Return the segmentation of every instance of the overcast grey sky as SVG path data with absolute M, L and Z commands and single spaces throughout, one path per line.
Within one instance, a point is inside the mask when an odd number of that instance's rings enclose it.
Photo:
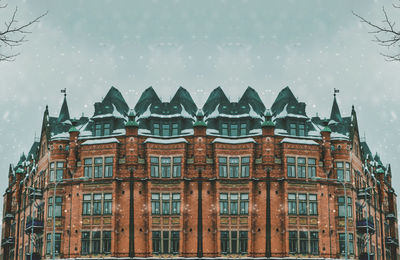
M 300 101 L 306 102 L 308 115 L 329 116 L 333 97 L 333 88 L 339 88 L 338 102 L 342 113 L 349 116 L 353 103 L 357 112 L 361 135 L 365 135 L 372 151 L 380 154 L 383 162 L 392 164 L 394 188 L 400 190 L 399 160 L 400 144 L 399 102 L 400 98 L 400 64 L 386 62 L 379 52 L 386 51 L 372 42 L 372 35 L 367 33 L 369 29 L 351 14 L 352 10 L 375 21 L 382 21 L 381 9 L 384 4 L 388 9 L 389 14 L 397 14 L 391 8 L 391 1 L 340 0 L 328 1 L 174 1 L 99 1 L 9 0 L 9 9 L 1 11 L 0 20 L 7 16 L 15 6 L 19 7 L 19 21 L 26 21 L 48 10 L 49 14 L 31 28 L 33 33 L 28 36 L 29 41 L 15 51 L 22 52 L 15 62 L 0 64 L 0 168 L 3 176 L 0 190 L 5 191 L 9 163 L 15 163 L 22 152 L 27 152 L 41 127 L 43 112 L 47 103 L 52 116 L 58 114 L 62 100 L 60 89 L 67 88 L 69 105 L 71 116 L 92 115 L 94 102 L 101 101 L 111 86 L 118 87 L 132 108 L 143 90 L 152 85 L 163 100 L 169 100 L 180 85 L 189 90 L 198 106 L 202 106 L 209 94 L 215 87 L 220 86 L 232 100 L 238 99 L 248 85 L 257 90 L 267 107 L 271 106 L 279 91 L 288 85 Z

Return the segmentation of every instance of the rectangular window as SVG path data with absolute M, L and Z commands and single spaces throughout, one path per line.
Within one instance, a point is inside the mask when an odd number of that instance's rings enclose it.
M 296 171 L 295 158 L 293 157 L 287 157 L 287 171 L 288 177 L 296 177 Z
M 231 193 L 230 196 L 230 214 L 233 215 L 237 215 L 238 213 L 238 194 L 236 193 Z
M 290 123 L 289 128 L 289 134 L 292 135 L 296 135 L 296 124 L 292 123 Z
M 219 177 L 226 178 L 227 176 L 227 158 L 225 157 L 219 157 Z
M 53 197 L 49 197 L 48 200 L 48 208 L 47 212 L 48 218 L 52 217 L 53 215 Z
M 84 177 L 86 177 L 91 178 L 92 176 L 92 158 L 86 158 L 88 159 L 84 159 Z
M 297 170 L 298 178 L 305 178 L 306 176 L 306 158 L 304 158 L 298 157 L 297 160 Z
M 104 177 L 112 177 L 113 175 L 113 157 L 105 157 L 104 175 Z
M 101 130 L 102 127 L 101 124 L 96 124 L 95 127 L 95 136 L 101 136 L 102 135 Z
M 94 177 L 97 178 L 102 178 L 103 176 L 103 158 L 99 157 L 97 158 L 95 158 L 94 161 L 95 165 L 94 166 Z
M 156 193 L 152 193 L 151 197 L 152 201 L 151 200 L 152 206 L 152 214 L 157 215 L 161 214 L 160 213 L 160 194 Z
M 170 194 L 166 193 L 163 193 L 162 196 L 162 214 L 165 215 L 169 215 L 170 213 Z
M 102 251 L 100 251 L 100 246 L 101 232 L 99 231 L 93 231 L 92 234 L 92 253 L 94 254 L 98 254 Z
M 221 251 L 224 255 L 225 254 L 229 252 L 229 232 L 227 231 L 221 231 Z
M 299 136 L 305 136 L 305 125 L 304 124 L 300 124 L 298 125 L 299 129 L 298 128 L 299 131 Z
M 337 178 L 339 181 L 344 181 L 344 175 L 343 162 L 336 162 L 336 166 Z
M 239 177 L 239 158 L 237 157 L 230 157 L 229 160 L 229 164 L 230 176 L 231 178 L 235 178 Z
M 165 253 L 169 253 L 169 231 L 163 231 L 163 247 L 162 252 Z
M 103 239 L 102 243 L 103 249 L 103 253 L 107 254 L 111 253 L 111 231 L 103 231 Z
M 152 241 L 153 253 L 160 253 L 161 251 L 161 236 L 160 231 L 153 231 L 152 234 Z
M 343 217 L 345 216 L 346 208 L 345 201 L 345 197 L 343 196 L 339 196 L 338 199 L 338 206 L 339 210 L 338 211 L 338 215 L 339 217 Z M 351 197 L 347 197 L 347 215 L 348 217 L 352 217 L 352 199 Z
M 102 194 L 93 194 L 93 214 L 96 215 L 100 215 L 102 212 L 102 207 L 101 203 L 102 199 Z
M 171 251 L 172 251 L 171 253 L 175 254 L 179 253 L 179 231 L 171 231 Z
M 345 177 L 345 181 L 348 182 L 352 181 L 351 180 L 350 163 L 346 162 L 345 164 L 346 166 L 345 173 L 346 173 Z
M 93 195 L 89 194 L 84 194 L 83 197 L 83 215 L 91 215 L 91 196 Z
M 230 127 L 230 136 L 238 136 L 238 125 L 236 124 L 231 124 Z
M 228 194 L 226 193 L 220 193 L 220 214 L 228 214 Z
M 112 195 L 111 193 L 109 194 L 104 194 L 103 207 L 103 214 L 106 215 L 112 214 Z
M 239 234 L 239 247 L 240 253 L 247 253 L 248 249 L 248 232 L 246 231 L 240 231 Z
M 297 253 L 297 247 L 298 243 L 297 236 L 297 231 L 289 231 L 289 253 L 293 254 Z
M 221 127 L 222 131 L 223 132 L 220 134 L 225 135 L 227 136 L 228 134 L 228 124 L 224 123 L 223 123 Z
M 242 157 L 241 160 L 241 177 L 249 177 L 250 157 Z
M 103 127 L 104 125 L 104 135 L 110 135 L 111 131 L 109 130 L 111 130 L 110 123 L 104 123 Z
M 49 255 L 52 253 L 52 242 L 51 244 L 52 235 L 51 233 L 47 233 L 46 242 L 46 254 Z M 22 255 L 22 254 L 23 253 L 19 254 Z
M 171 158 L 167 157 L 162 157 L 161 160 L 161 177 L 166 178 L 172 177 L 171 176 L 170 172 L 171 170 Z
M 241 124 L 240 125 L 240 135 L 247 135 L 247 124 L 243 123 Z
M 316 159 L 312 158 L 309 158 L 308 161 L 308 178 L 311 178 L 316 177 Z
M 162 136 L 170 136 L 170 125 L 168 124 L 163 124 L 162 127 Z
M 180 214 L 180 194 L 178 193 L 173 193 L 172 196 L 172 214 Z
M 177 123 L 173 123 L 172 126 L 172 135 L 175 136 L 173 135 L 178 135 L 179 133 L 178 128 L 178 124 Z
M 238 252 L 237 243 L 238 242 L 237 231 L 231 231 L 231 252 L 229 253 L 236 254 Z
M 318 212 L 317 195 L 315 194 L 309 194 L 309 215 L 317 215 L 318 213 Z
M 60 196 L 56 196 L 55 199 L 55 217 L 61 217 L 62 215 L 62 197 Z
M 240 196 L 240 214 L 248 214 L 249 198 L 249 197 L 248 193 L 241 193 Z
M 316 255 L 320 254 L 319 253 L 319 243 L 318 232 L 310 232 L 310 253 Z
M 150 157 L 151 171 L 151 177 L 157 177 L 155 178 L 159 177 L 159 158 L 157 157 Z
M 296 194 L 290 193 L 288 195 L 288 214 L 293 215 L 297 214 L 297 207 Z
M 181 157 L 174 157 L 173 160 L 173 177 L 175 177 L 176 178 L 181 176 Z
M 300 243 L 300 253 L 303 254 L 307 254 L 308 252 L 308 232 L 304 231 L 299 231 Z
M 299 206 L 299 210 L 298 208 L 299 215 L 307 215 L 307 195 L 305 194 L 298 194 Z
M 156 135 L 160 135 L 160 125 L 158 123 L 154 123 L 156 124 L 153 124 L 153 134 Z
M 82 232 L 81 245 L 81 249 L 82 255 L 86 255 L 90 253 L 90 232 L 84 231 Z
M 348 199 L 347 204 L 348 202 L 347 207 L 347 215 L 348 217 L 352 217 L 352 199 L 351 197 L 347 197 L 347 201 Z

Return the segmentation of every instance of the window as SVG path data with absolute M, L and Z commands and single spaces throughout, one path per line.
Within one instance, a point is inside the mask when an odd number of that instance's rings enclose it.
M 221 177 L 225 177 L 226 179 L 227 175 L 227 158 L 225 157 L 219 157 L 219 176 Z
M 309 158 L 308 161 L 308 177 L 311 178 L 316 177 L 316 159 L 312 158 Z
M 299 178 L 309 178 L 316 177 L 316 159 L 314 158 L 294 157 L 287 157 L 287 173 L 288 177 L 293 178 L 297 177 Z M 297 172 L 297 176 L 296 175 Z
M 173 177 L 180 177 L 181 175 L 181 157 L 174 157 L 173 160 Z
M 289 193 L 288 196 L 288 214 L 291 215 L 317 215 L 318 213 L 318 206 L 317 195 L 315 194 L 303 194 Z M 297 207 L 298 204 L 298 209 Z
M 289 231 L 289 253 L 297 253 L 297 243 L 298 245 L 297 234 L 299 232 L 295 231 Z
M 102 198 L 102 194 L 93 194 L 93 215 L 100 215 L 102 212 L 102 202 L 101 204 Z
M 111 253 L 111 231 L 82 231 L 81 243 L 81 247 L 82 255 L 95 254 L 101 254 L 99 253 L 107 254 Z
M 304 158 L 298 157 L 297 160 L 298 166 L 297 164 L 297 169 L 298 177 L 301 178 L 306 178 L 306 159 Z
M 249 169 L 250 157 L 242 157 L 241 160 L 241 177 L 249 177 Z
M 310 194 L 309 197 L 309 215 L 317 215 L 318 213 L 317 199 L 317 195 L 314 194 Z
M 351 180 L 351 168 L 350 163 L 346 162 L 347 163 L 340 162 L 336 162 L 336 168 L 337 178 L 339 181 L 343 181 L 350 182 Z
M 163 124 L 162 127 L 162 136 L 170 136 L 170 125 L 168 124 Z
M 92 177 L 92 158 L 88 158 L 84 159 L 84 176 L 90 178 Z
M 295 158 L 293 157 L 287 157 L 287 167 L 288 177 L 296 177 L 296 169 Z
M 305 136 L 305 125 L 303 124 L 299 124 L 298 127 L 298 135 L 301 136 Z
M 103 177 L 103 158 L 99 157 L 97 158 L 95 158 L 94 161 L 95 165 L 94 166 L 94 176 L 95 178 L 99 178 Z
M 150 176 L 155 178 L 159 178 L 161 172 L 161 177 L 164 178 L 171 178 L 171 170 L 172 172 L 172 176 L 173 178 L 177 178 L 181 177 L 182 173 L 182 157 L 160 157 L 162 158 L 151 156 L 150 159 Z
M 103 209 L 103 213 L 104 215 L 111 214 L 112 212 L 112 194 L 104 194 Z
M 346 208 L 345 201 L 345 197 L 343 196 L 339 196 L 338 199 L 338 206 L 339 210 L 338 211 L 339 217 L 343 217 L 345 216 Z M 352 199 L 351 197 L 347 197 L 347 217 L 352 217 Z
M 248 232 L 246 231 L 221 231 L 221 253 L 226 254 L 231 253 L 229 254 L 247 253 L 248 245 Z
M 90 178 L 92 177 L 93 167 L 94 169 L 94 178 L 109 178 L 113 176 L 113 157 L 98 157 L 94 158 L 85 158 L 84 161 L 84 176 Z
M 85 215 L 102 215 L 100 214 L 107 215 L 111 215 L 112 213 L 112 194 L 110 193 L 101 194 L 101 193 L 93 194 L 84 194 L 83 197 L 82 214 Z
M 250 174 L 250 157 L 218 157 L 219 171 L 219 177 L 223 178 L 227 178 L 228 176 L 228 171 L 229 173 L 229 178 L 238 178 L 239 176 L 243 178 L 248 178 Z M 228 163 L 229 160 L 229 165 Z
M 96 124 L 95 127 L 95 136 L 101 136 L 102 134 L 101 135 L 102 128 L 101 124 Z
M 158 254 L 158 253 L 171 254 L 178 254 L 179 252 L 179 246 L 180 232 L 178 231 L 152 231 L 152 245 L 153 253 Z M 161 233 L 162 235 L 162 240 L 161 237 Z
M 232 136 L 247 135 L 248 133 L 247 125 L 249 125 L 245 122 L 240 122 L 230 123 L 232 122 L 227 123 L 223 122 L 225 123 L 221 123 L 221 129 L 220 134 L 223 135 L 228 136 Z
M 83 233 L 82 231 L 81 246 L 82 246 L 81 250 L 83 255 L 89 254 L 90 252 L 90 232 L 84 231 Z
M 179 215 L 180 213 L 181 198 L 179 193 L 171 193 L 173 194 L 167 193 L 152 193 L 151 197 L 152 213 L 152 214 L 157 215 L 158 215 L 162 212 L 163 215 L 167 215 L 171 214 L 175 215 Z M 162 208 L 159 207 L 161 206 Z
M 339 244 L 340 252 L 343 256 L 345 253 L 345 245 L 346 241 L 345 237 L 345 233 L 339 233 Z M 355 254 L 354 253 L 354 240 L 353 233 L 348 233 L 348 253 L 351 255 Z
M 56 233 L 54 234 L 54 238 L 55 244 L 54 251 L 56 255 L 60 254 L 61 242 L 61 233 Z M 48 255 L 52 254 L 52 242 L 53 236 L 52 238 L 53 233 L 47 233 L 46 246 L 46 254 L 48 254 Z
M 239 158 L 237 157 L 231 157 L 229 160 L 229 168 L 230 176 L 231 178 L 235 178 L 239 177 Z
M 50 169 L 49 174 L 50 172 L 49 180 L 50 182 L 54 182 L 54 178 L 56 178 L 57 183 L 63 179 L 64 166 L 64 162 L 55 162 L 57 163 L 52 162 L 51 164 L 50 162 Z
M 318 231 L 289 231 L 289 253 L 292 254 L 313 254 L 318 255 L 319 253 L 319 240 Z
M 300 241 L 300 253 L 303 254 L 307 254 L 308 252 L 308 232 L 304 231 L 300 231 L 299 233 Z
M 238 125 L 236 124 L 231 124 L 230 127 L 230 136 L 238 136 Z
M 108 122 L 104 123 L 96 123 L 95 126 L 95 136 L 99 136 L 110 135 L 111 133 L 111 124 Z
M 175 136 L 173 135 L 178 135 L 179 133 L 178 128 L 178 124 L 177 123 L 173 123 L 172 126 L 172 135 Z
M 55 217 L 61 217 L 62 213 L 62 197 L 60 196 L 56 196 L 55 199 L 54 212 L 55 210 Z M 53 217 L 53 197 L 49 197 L 48 200 L 48 218 Z
M 113 173 L 113 157 L 105 157 L 104 175 L 104 177 L 112 177 Z
M 110 135 L 111 132 L 110 131 L 111 128 L 109 123 L 104 123 L 104 135 Z
M 299 207 L 298 211 L 299 215 L 307 215 L 307 194 L 298 194 L 299 206 Z
M 228 135 L 228 124 L 224 123 L 223 122 L 221 129 L 222 127 L 222 133 L 220 134 L 224 135 Z
M 292 123 L 291 122 L 289 126 L 290 130 L 289 128 L 289 134 L 292 135 L 296 135 L 296 124 Z
M 154 123 L 153 126 L 153 134 L 156 135 L 160 135 L 160 124 L 156 123 Z
M 305 135 L 306 130 L 305 125 L 304 123 L 290 123 L 289 126 L 289 133 L 290 135 L 305 136 L 306 134 Z
M 235 215 L 239 214 L 244 215 L 248 214 L 249 198 L 249 197 L 248 193 L 220 193 L 220 213 L 221 215 L 228 214 Z M 239 204 L 240 206 L 240 213 L 239 210 Z
M 345 180 L 346 182 L 350 182 L 351 181 L 350 168 L 350 163 L 346 162 L 345 165 L 346 165 L 345 174 Z
M 247 124 L 243 123 L 241 124 L 240 125 L 240 135 L 247 135 Z

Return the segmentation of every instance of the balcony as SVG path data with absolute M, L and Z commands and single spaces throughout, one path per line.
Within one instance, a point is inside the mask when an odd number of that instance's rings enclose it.
M 15 238 L 12 236 L 5 238 L 2 240 L 2 247 L 13 246 L 15 242 Z
M 396 221 L 397 219 L 396 214 L 394 212 L 390 212 L 386 214 L 386 220 L 391 220 Z
M 375 255 L 373 254 L 375 253 L 369 253 L 369 254 L 364 252 L 362 253 L 360 253 L 359 258 L 361 260 L 374 260 Z
M 375 232 L 373 219 L 372 218 L 368 219 L 368 223 L 367 224 L 367 219 L 358 220 L 357 223 L 357 232 L 360 233 L 367 233 L 367 232 L 371 234 Z
M 371 198 L 370 189 L 366 188 L 364 189 L 359 189 L 357 193 L 357 199 L 362 200 L 367 200 Z
M 26 227 L 25 232 L 28 234 L 30 234 L 32 231 L 33 228 L 33 233 L 38 234 L 43 232 L 44 224 L 44 222 L 40 220 L 35 219 L 34 218 L 33 223 L 31 219 L 28 219 L 26 223 Z
M 41 255 L 39 253 L 35 252 L 33 254 L 32 252 L 32 257 L 31 259 L 31 255 L 30 253 L 26 253 L 25 255 L 25 259 L 28 260 L 32 260 L 30 259 L 35 260 L 39 260 L 41 259 Z
M 386 246 L 396 247 L 400 246 L 399 245 L 398 239 L 390 237 L 386 237 L 385 240 Z
M 13 220 L 15 216 L 14 217 L 14 213 L 10 212 L 6 212 L 4 218 L 3 219 L 4 221 L 8 221 Z

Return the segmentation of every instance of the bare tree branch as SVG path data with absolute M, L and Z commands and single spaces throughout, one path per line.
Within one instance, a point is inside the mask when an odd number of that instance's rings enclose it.
M 40 21 L 40 19 L 47 15 L 48 11 L 30 21 L 22 24 L 19 23 L 17 19 L 18 8 L 16 7 L 13 12 L 10 18 L 4 22 L 4 28 L 0 28 L 0 61 L 14 61 L 15 57 L 19 55 L 19 53 L 12 52 L 12 48 L 19 46 L 23 43 L 27 41 L 25 37 L 27 34 L 32 33 L 27 29 L 35 23 Z M 4 9 L 9 6 L 6 4 L 0 4 L 0 9 Z M 9 49 L 10 54 L 4 53 L 6 52 L 5 48 Z
M 361 22 L 367 24 L 372 30 L 368 32 L 374 35 L 374 40 L 378 45 L 386 47 L 388 49 L 388 53 L 380 53 L 388 61 L 400 61 L 400 31 L 396 29 L 396 23 L 390 19 L 384 7 L 382 7 L 382 10 L 384 18 L 381 22 L 381 24 L 374 23 L 358 14 L 353 11 L 353 15 L 360 19 Z M 393 4 L 394 9 L 400 9 L 400 5 Z M 394 52 L 394 54 L 391 53 Z

